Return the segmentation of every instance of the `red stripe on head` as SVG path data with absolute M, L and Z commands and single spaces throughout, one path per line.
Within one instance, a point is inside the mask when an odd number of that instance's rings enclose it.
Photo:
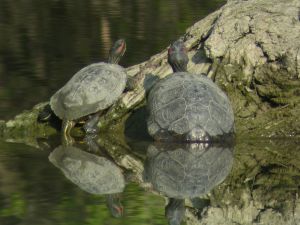
M 122 41 L 120 46 L 118 47 L 116 51 L 117 53 L 121 53 L 125 47 L 125 43 L 126 42 Z
M 113 206 L 117 211 L 119 214 L 119 215 L 123 215 L 123 207 L 121 206 L 122 207 L 114 206 Z
M 172 47 L 171 46 L 168 50 L 168 53 L 169 55 L 173 53 L 174 52 Z

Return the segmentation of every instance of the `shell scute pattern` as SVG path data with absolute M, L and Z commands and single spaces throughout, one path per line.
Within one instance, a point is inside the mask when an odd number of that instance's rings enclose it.
M 169 123 L 171 123 L 183 117 L 185 113 L 185 100 L 181 98 L 182 99 L 177 99 L 165 105 L 159 109 L 155 112 L 155 119 L 161 127 L 165 128 L 171 124 Z
M 207 106 L 203 106 L 203 104 L 197 102 L 187 107 L 187 117 L 190 122 L 190 127 L 198 125 L 202 125 L 204 127 L 206 123 L 205 123 L 210 117 L 210 113 Z
M 177 85 L 172 88 L 166 88 L 163 90 L 162 91 L 163 94 L 159 100 L 159 104 L 167 104 L 167 103 L 177 99 L 179 97 L 181 97 L 181 95 L 176 94 L 179 93 L 177 92 L 182 93 L 183 88 L 184 89 L 183 85 Z
M 210 95 L 206 96 L 207 91 L 207 87 L 203 84 L 195 84 L 193 83 L 189 85 L 188 84 L 183 95 L 187 102 L 187 104 L 194 104 L 195 102 L 200 103 L 204 106 L 208 106 L 209 102 L 213 99 L 209 96 Z
M 170 131 L 175 132 L 179 134 L 184 134 L 188 132 L 189 131 L 189 127 L 190 127 L 189 121 L 186 117 L 182 118 L 178 120 L 177 120 L 171 124 L 170 123 L 169 129 Z
M 65 86 L 64 86 L 52 96 L 50 102 L 51 107 L 56 115 L 63 119 L 77 119 L 79 118 L 106 108 L 116 101 L 125 89 L 127 79 L 125 71 L 121 66 L 113 64 L 101 63 L 95 63 L 84 68 L 74 75 Z
M 205 126 L 204 125 L 204 130 L 209 134 L 214 134 L 215 136 L 222 135 L 223 133 L 221 128 L 220 128 L 218 123 L 213 119 L 209 118 Z
M 227 111 L 222 107 L 218 104 L 214 102 L 213 101 L 210 105 L 210 109 L 211 117 L 218 125 L 220 128 L 223 127 L 224 131 L 224 132 L 228 132 L 228 129 L 227 131 L 226 126 L 222 126 L 223 124 L 224 121 L 226 121 L 227 113 Z
M 153 96 L 153 110 L 160 110 L 161 105 L 168 104 L 168 103 L 173 101 L 182 96 L 180 94 L 178 97 L 178 93 L 182 93 L 182 91 L 184 88 L 182 84 L 178 84 L 177 83 L 173 84 L 172 88 L 162 85 L 157 88 L 159 93 L 161 93 L 161 94 L 160 98 L 157 98 L 157 96 Z M 150 99 L 152 97 L 151 95 Z
M 149 134 L 155 138 L 161 140 L 167 137 L 166 133 L 177 138 L 180 136 L 181 140 L 190 140 L 190 133 L 193 133 L 193 141 L 206 141 L 211 138 L 228 134 L 233 132 L 234 119 L 231 105 L 225 93 L 212 81 L 204 75 L 197 75 L 184 72 L 178 72 L 166 77 L 156 84 L 149 94 L 148 103 L 149 112 L 148 125 Z

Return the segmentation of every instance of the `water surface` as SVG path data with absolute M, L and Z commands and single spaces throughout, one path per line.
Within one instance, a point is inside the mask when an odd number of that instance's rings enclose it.
M 120 63 L 124 66 L 128 66 L 145 61 L 154 54 L 159 52 L 181 36 L 187 28 L 197 21 L 224 4 L 225 0 L 141 0 L 125 1 L 115 0 L 111 1 L 101 0 L 85 1 L 75 0 L 46 0 L 42 1 L 36 0 L 20 1 L 0 0 L 0 117 L 4 119 L 10 118 L 25 109 L 29 109 L 39 102 L 48 100 L 52 94 L 66 82 L 76 72 L 82 67 L 95 62 L 106 60 L 108 49 L 116 39 L 125 38 L 127 42 L 127 53 Z
M 222 218 L 223 223 L 230 221 L 244 222 L 252 216 L 256 217 L 254 209 L 259 208 L 257 221 L 266 222 L 264 213 L 271 209 L 273 218 L 278 214 L 288 217 L 287 224 L 296 224 L 300 207 L 300 203 L 297 199 L 300 183 L 300 154 L 299 143 L 291 141 L 269 141 L 265 140 L 247 141 L 238 141 L 233 149 L 226 146 L 221 146 L 210 148 L 195 145 L 191 147 L 181 147 L 170 145 L 163 146 L 151 142 L 120 144 L 118 140 L 112 141 L 105 137 L 99 137 L 96 148 L 86 144 L 80 143 L 70 151 L 58 142 L 46 142 L 40 143 L 40 147 L 33 147 L 23 144 L 0 142 L 0 150 L 0 224 L 139 224 L 168 224 L 170 215 L 184 224 L 191 224 L 191 220 L 207 222 L 208 218 L 206 212 L 220 209 L 224 212 L 215 218 L 217 222 Z M 118 188 L 120 203 L 123 209 L 123 217 L 117 218 L 112 214 L 107 197 L 109 192 L 102 193 L 102 186 L 116 178 L 109 174 L 110 178 L 105 183 L 101 181 L 105 163 L 101 159 L 111 163 L 110 171 L 116 170 L 121 172 L 121 192 Z M 236 214 L 230 216 L 230 210 L 234 210 Z M 183 212 L 182 217 L 178 219 L 179 211 Z M 240 212 L 244 212 L 242 218 L 238 218 Z M 277 222 L 282 222 L 282 218 L 278 218 Z M 176 204 L 172 206 L 174 199 Z M 216 224 L 212 222 L 207 224 Z

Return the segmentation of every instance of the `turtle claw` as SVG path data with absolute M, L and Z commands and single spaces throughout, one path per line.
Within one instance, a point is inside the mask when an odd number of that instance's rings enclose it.
M 73 146 L 73 145 L 75 142 L 74 138 L 70 135 L 66 134 L 63 134 L 62 137 L 62 142 L 64 146 Z

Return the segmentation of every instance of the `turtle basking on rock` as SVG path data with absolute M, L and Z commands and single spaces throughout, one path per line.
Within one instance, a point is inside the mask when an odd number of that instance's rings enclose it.
M 89 116 L 89 120 L 85 123 L 84 128 L 87 133 L 95 133 L 97 130 L 97 124 L 102 111 L 109 107 L 119 99 L 125 88 L 127 83 L 127 75 L 124 68 L 118 65 L 118 62 L 125 52 L 126 48 L 125 40 L 121 39 L 114 43 L 109 53 L 108 62 L 95 63 L 85 67 L 79 71 L 60 89 L 50 98 L 50 109 L 45 106 L 45 110 L 40 113 L 38 120 L 43 121 L 47 120 L 52 111 L 58 117 L 63 121 L 62 126 L 63 135 L 70 136 L 70 131 L 74 125 L 84 117 Z M 128 89 L 132 89 L 132 87 L 128 85 Z
M 150 92 L 147 100 L 147 104 L 149 115 L 147 122 L 148 132 L 154 139 L 162 141 L 170 141 L 201 142 L 207 142 L 230 136 L 234 131 L 234 116 L 231 104 L 225 93 L 209 78 L 203 74 L 196 74 L 187 72 L 188 57 L 183 41 L 175 41 L 168 50 L 168 61 L 174 73 L 164 78 L 157 83 Z

